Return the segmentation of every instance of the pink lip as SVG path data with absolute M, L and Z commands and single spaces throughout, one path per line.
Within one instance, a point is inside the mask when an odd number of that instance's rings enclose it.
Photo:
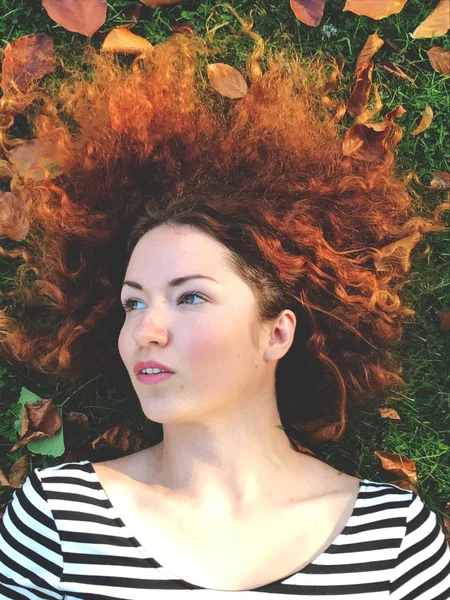
M 170 378 L 174 373 L 166 373 L 148 374 L 144 374 L 138 373 L 136 376 L 139 382 L 146 384 L 155 384 L 166 380 Z
M 173 371 L 169 367 L 162 364 L 157 361 L 153 360 L 149 360 L 151 361 L 140 361 L 134 365 L 134 372 L 137 376 L 141 370 L 148 368 L 156 368 L 173 373 Z

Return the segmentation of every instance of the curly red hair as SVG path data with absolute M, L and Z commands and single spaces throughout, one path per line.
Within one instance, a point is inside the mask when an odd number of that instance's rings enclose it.
M 32 224 L 26 238 L 14 248 L 0 247 L 0 257 L 21 260 L 14 289 L 1 292 L 10 305 L 0 313 L 0 353 L 6 360 L 24 362 L 41 372 L 73 380 L 93 372 L 127 376 L 116 347 L 124 317 L 119 294 L 131 250 L 144 233 L 160 223 L 191 224 L 214 236 L 232 251 L 234 267 L 256 292 L 260 319 L 271 319 L 286 307 L 296 311 L 297 323 L 294 344 L 278 365 L 276 387 L 281 420 L 304 429 L 304 441 L 338 440 L 344 431 L 347 411 L 377 400 L 382 391 L 394 385 L 406 385 L 400 374 L 402 370 L 390 349 L 400 340 L 403 320 L 416 312 L 402 304 L 398 293 L 408 280 L 409 255 L 425 232 L 444 230 L 444 225 L 414 215 L 408 177 L 395 175 L 393 150 L 388 147 L 382 161 L 368 163 L 343 155 L 340 125 L 329 102 L 324 102 L 324 90 L 329 89 L 328 59 L 269 54 L 265 72 L 246 66 L 252 83 L 245 97 L 233 101 L 214 92 L 202 72 L 209 52 L 203 39 L 175 34 L 128 68 L 120 65 L 117 59 L 89 48 L 85 57 L 93 72 L 74 71 L 58 90 L 31 92 L 42 104 L 33 120 L 34 135 L 62 169 L 62 174 L 37 180 L 14 174 L 10 189 Z M 6 136 L 12 120 L 5 118 L 1 132 L 2 147 L 20 144 Z M 14 98 L 3 97 L 3 114 L 14 113 Z M 404 269 L 395 257 L 387 248 L 403 252 Z

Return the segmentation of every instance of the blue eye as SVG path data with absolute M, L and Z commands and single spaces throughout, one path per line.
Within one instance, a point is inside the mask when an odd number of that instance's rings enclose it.
M 123 303 L 122 304 L 126 312 L 128 312 L 134 310 L 134 304 L 139 302 L 143 303 L 141 301 L 130 299 L 125 299 Z M 196 296 L 206 301 L 206 299 L 202 294 L 192 291 L 194 292 L 188 292 L 182 295 L 180 298 L 181 299 L 188 297 L 192 297 Z M 197 304 L 199 303 L 187 302 L 185 303 L 190 304 Z

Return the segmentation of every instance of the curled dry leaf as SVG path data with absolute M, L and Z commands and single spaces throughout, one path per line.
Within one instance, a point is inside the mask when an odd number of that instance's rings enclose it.
M 382 418 L 388 418 L 396 420 L 401 420 L 401 419 L 398 413 L 395 409 L 389 408 L 380 408 L 378 409 Z
M 28 215 L 22 200 L 13 195 L 11 192 L 6 192 L 0 191 L 0 236 L 4 235 L 15 241 L 22 241 L 28 234 L 30 223 Z
M 446 191 L 450 189 L 450 172 L 439 172 L 434 172 L 433 177 L 430 183 L 430 189 L 434 191 Z
M 0 487 L 10 487 L 11 484 L 10 483 L 8 479 L 2 469 L 0 469 Z
M 367 16 L 371 18 L 379 20 L 400 12 L 406 4 L 407 0 L 347 0 L 343 9 L 345 11 L 350 11 L 361 16 Z
M 418 126 L 412 131 L 411 130 L 411 135 L 417 135 L 422 132 L 426 130 L 431 124 L 433 119 L 433 112 L 432 108 L 428 105 L 426 105 L 425 109 L 420 122 Z
M 9 475 L 9 481 L 11 486 L 17 488 L 21 488 L 30 470 L 30 455 L 23 455 L 16 461 L 15 461 L 10 470 Z
M 415 462 L 402 455 L 384 451 L 375 451 L 374 454 L 380 459 L 382 468 L 396 476 L 401 480 L 406 480 L 415 485 L 417 485 L 417 474 Z
M 414 248 L 423 238 L 418 230 L 412 234 L 376 250 L 374 257 L 374 264 L 379 274 L 386 271 L 395 272 L 401 274 L 408 272 L 411 266 L 411 253 Z
M 382 122 L 364 124 L 358 123 L 354 124 L 347 130 L 342 147 L 344 155 L 351 156 L 356 159 L 370 162 L 381 159 L 385 154 L 389 140 L 391 145 L 395 145 L 401 138 L 402 131 L 401 127 L 393 122 L 396 118 L 401 117 L 406 111 L 402 106 L 398 106 L 387 114 Z M 394 132 L 391 136 L 391 132 L 394 127 Z
M 440 330 L 443 332 L 449 332 L 450 330 L 450 311 L 446 312 L 448 313 L 443 314 L 441 319 Z
M 151 8 L 157 8 L 161 6 L 171 5 L 178 4 L 184 1 L 185 0 L 141 0 L 142 3 L 147 6 Z
M 324 12 L 325 0 L 290 0 L 290 6 L 296 17 L 302 22 L 310 26 L 315 27 L 320 24 Z
M 446 75 L 450 75 L 450 51 L 443 48 L 439 46 L 434 46 L 429 50 L 425 50 L 428 56 L 432 67 L 436 72 Z
M 112 52 L 136 55 L 140 55 L 153 49 L 152 44 L 142 37 L 133 33 L 126 28 L 122 27 L 116 27 L 110 31 L 103 42 L 101 48 L 101 52 Z
M 56 155 L 57 151 L 55 144 L 51 142 L 41 143 L 39 140 L 35 139 L 17 146 L 7 153 L 10 162 L 17 173 L 23 177 L 27 177 L 34 180 L 40 180 L 45 178 L 44 169 L 48 169 L 51 179 L 63 173 L 62 167 L 54 161 L 53 157 Z
M 355 116 L 359 115 L 367 105 L 372 83 L 372 78 L 374 63 L 371 59 L 369 62 L 363 64 L 356 75 L 356 80 L 347 104 L 347 110 L 350 115 Z
M 415 81 L 404 72 L 397 64 L 388 62 L 383 64 L 378 64 L 377 67 L 385 71 L 402 79 L 410 82 L 416 87 Z
M 383 46 L 384 42 L 378 35 L 376 32 L 370 35 L 369 35 L 357 59 L 355 70 L 355 74 L 357 74 L 365 63 L 368 63 L 372 58 L 377 51 Z
M 31 34 L 20 37 L 13 42 L 8 43 L 4 51 L 4 59 L 2 65 L 2 79 L 1 86 L 4 94 L 13 92 L 16 87 L 22 92 L 29 91 L 33 83 L 45 75 L 54 71 L 56 66 L 56 59 L 53 46 L 53 38 L 45 34 Z
M 414 31 L 411 35 L 412 39 L 422 38 L 439 37 L 446 34 L 449 28 L 450 24 L 449 16 L 450 12 L 450 0 L 440 0 L 439 4 L 436 7 L 430 14 Z
M 61 420 L 58 411 L 54 406 L 51 399 L 40 399 L 37 403 L 25 402 L 22 418 L 20 436 L 18 442 L 11 448 L 11 452 L 17 450 L 32 441 L 47 438 L 52 438 L 61 427 Z
M 90 37 L 105 23 L 107 10 L 107 0 L 73 1 L 75 0 L 42 0 L 42 6 L 47 12 L 50 18 L 67 30 L 81 34 Z
M 96 449 L 97 445 L 104 446 L 109 446 L 118 448 L 124 451 L 137 451 L 146 447 L 145 442 L 139 431 L 132 427 L 124 424 L 120 424 L 112 427 L 92 442 L 91 446 Z
M 222 63 L 207 64 L 207 72 L 209 81 L 212 87 L 223 96 L 231 98 L 242 98 L 247 94 L 248 88 L 246 81 L 240 72 L 230 65 Z

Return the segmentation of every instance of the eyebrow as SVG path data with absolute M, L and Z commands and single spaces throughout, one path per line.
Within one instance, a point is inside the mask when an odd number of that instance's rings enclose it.
M 217 281 L 211 277 L 199 274 L 193 274 L 195 275 L 190 275 L 176 278 L 168 283 L 168 287 L 176 287 L 181 285 L 187 281 L 195 278 L 208 279 L 217 283 Z M 142 285 L 137 282 L 133 281 L 125 280 L 122 287 L 127 285 L 138 290 L 143 291 Z

